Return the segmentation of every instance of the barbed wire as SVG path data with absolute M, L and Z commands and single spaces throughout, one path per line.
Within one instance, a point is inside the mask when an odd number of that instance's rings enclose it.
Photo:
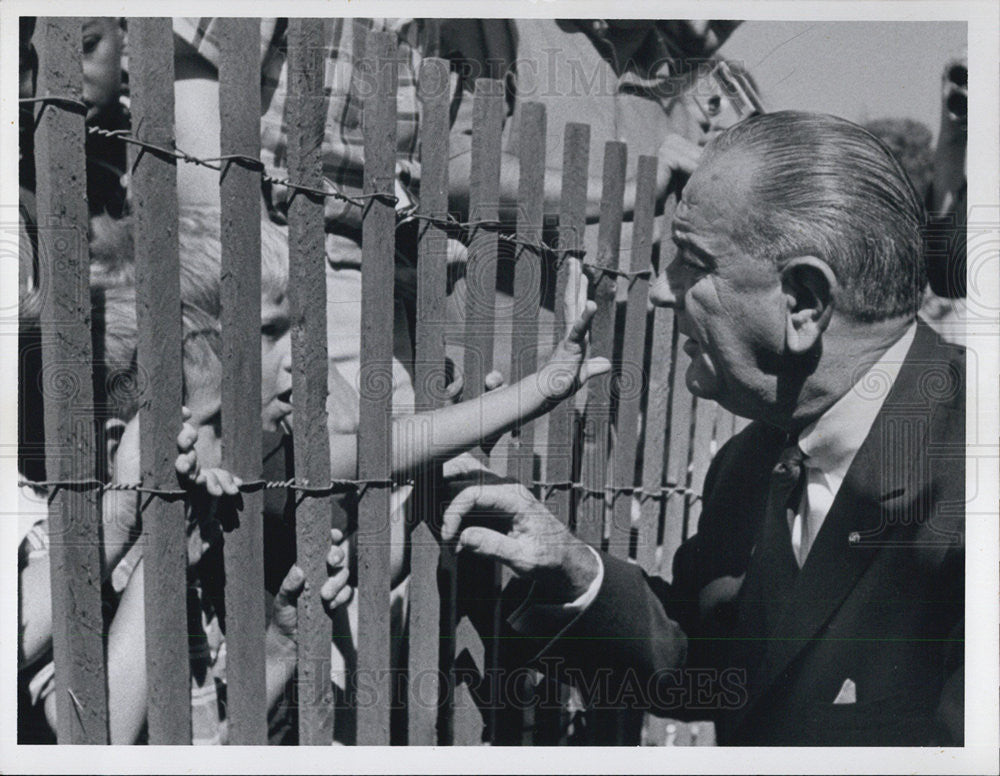
M 642 486 L 606 486 L 602 488 L 594 488 L 574 480 L 549 481 L 533 480 L 531 484 L 541 489 L 543 500 L 549 497 L 555 489 L 568 489 L 594 496 L 601 496 L 612 499 L 619 494 L 633 495 L 641 502 L 648 500 L 665 500 L 677 495 L 683 496 L 691 503 L 701 500 L 702 494 L 688 487 L 679 485 L 664 485 L 657 489 L 651 490 Z
M 293 478 L 284 480 L 252 480 L 242 482 L 238 487 L 239 493 L 250 493 L 265 490 L 287 489 L 311 496 L 321 496 L 357 490 L 362 493 L 367 487 L 389 487 L 413 484 L 414 479 L 371 478 L 363 479 L 331 479 L 327 485 L 316 486 L 299 483 Z M 663 500 L 679 495 L 691 502 L 700 500 L 703 496 L 689 487 L 677 485 L 665 485 L 653 490 L 640 486 L 608 486 L 601 488 L 593 488 L 575 480 L 549 481 L 533 480 L 531 484 L 541 489 L 543 501 L 556 489 L 570 489 L 580 493 L 613 498 L 619 494 L 633 495 L 641 501 L 652 499 Z M 107 483 L 95 478 L 87 478 L 71 480 L 49 480 L 37 481 L 20 478 L 17 487 L 30 487 L 37 490 L 51 489 L 55 491 L 60 489 L 83 490 L 92 489 L 104 492 L 134 492 L 167 498 L 179 498 L 191 495 L 194 489 L 186 488 L 157 488 L 144 486 L 141 482 L 117 483 Z
M 179 161 L 213 170 L 223 175 L 230 164 L 241 164 L 259 173 L 263 182 L 319 197 L 332 198 L 363 209 L 374 199 L 395 207 L 401 200 L 393 193 L 347 194 L 324 178 L 325 188 L 318 188 L 267 173 L 265 164 L 261 159 L 242 154 L 230 154 L 204 158 L 188 153 L 174 143 L 169 147 L 142 139 L 128 129 L 113 130 L 91 125 L 87 130 L 88 134 L 114 139 Z M 580 259 L 583 272 L 593 281 L 598 281 L 603 276 L 628 279 L 629 283 L 639 278 L 649 278 L 653 274 L 651 268 L 631 271 L 585 262 L 586 251 L 578 247 L 563 247 L 552 245 L 542 240 L 531 240 L 503 230 L 507 224 L 495 219 L 459 220 L 449 213 L 441 217 L 420 213 L 418 203 L 397 212 L 397 229 L 409 221 L 419 221 L 433 225 L 450 234 L 458 233 L 481 228 L 495 232 L 498 240 L 531 251 L 537 255 L 554 256 L 557 271 L 568 257 Z M 19 98 L 19 104 L 51 104 L 63 107 L 71 106 L 87 112 L 87 104 L 74 97 L 59 95 Z M 416 195 L 408 191 L 409 198 L 416 200 Z

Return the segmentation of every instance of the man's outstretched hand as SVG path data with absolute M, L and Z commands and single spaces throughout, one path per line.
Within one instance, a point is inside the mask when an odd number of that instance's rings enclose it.
M 456 551 L 470 553 L 502 562 L 517 575 L 532 580 L 536 585 L 536 595 L 540 603 L 569 603 L 584 595 L 599 572 L 599 563 L 593 552 L 564 526 L 522 485 L 514 483 L 471 486 L 459 492 L 445 512 L 442 527 L 442 539 L 448 542 L 458 538 Z M 470 525 L 463 528 L 463 523 L 471 522 L 471 518 L 488 525 Z

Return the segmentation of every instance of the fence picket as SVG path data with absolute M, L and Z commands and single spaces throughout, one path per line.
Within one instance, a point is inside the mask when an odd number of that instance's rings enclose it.
M 563 302 L 569 278 L 569 268 L 566 251 L 579 253 L 583 250 L 587 197 L 590 133 L 589 125 L 571 122 L 566 124 L 564 136 L 558 246 L 563 259 L 557 263 L 552 343 L 554 347 L 565 336 L 567 324 Z M 546 485 L 543 500 L 550 512 L 565 525 L 569 525 L 573 495 L 570 486 L 573 473 L 573 401 L 565 401 L 556 406 L 548 415 L 546 450 L 543 468 Z
M 604 538 L 604 521 L 608 501 L 606 497 L 608 448 L 611 420 L 610 376 L 602 375 L 589 381 L 586 387 L 586 403 L 581 425 L 583 440 L 581 458 L 581 491 L 577 514 L 576 534 L 585 542 L 600 549 Z M 598 255 L 584 264 L 599 269 L 618 269 L 627 151 L 624 143 L 609 140 L 605 148 L 598 242 Z M 611 359 L 613 355 L 616 283 L 612 274 L 599 272 L 590 279 L 597 311 L 591 323 L 589 357 L 602 356 Z
M 473 106 L 473 131 L 471 159 L 469 219 L 483 224 L 472 227 L 465 278 L 465 311 L 462 401 L 474 399 L 483 393 L 485 376 L 493 369 L 498 241 L 496 223 L 498 216 L 501 148 L 504 96 L 503 82 L 490 79 L 476 79 Z M 485 601 L 499 593 L 499 568 L 492 562 L 460 560 L 457 590 L 460 620 L 457 624 L 455 650 L 471 662 L 464 674 L 485 677 L 496 660 L 493 636 L 497 631 L 496 610 Z M 463 710 L 454 718 L 454 743 L 461 745 L 481 743 L 495 728 L 492 711 L 484 711 L 475 700 L 467 681 L 455 686 L 455 708 Z M 471 452 L 485 463 L 487 458 L 480 447 Z M 466 617 L 475 617 L 478 630 Z
M 410 534 L 409 637 L 408 666 L 408 745 L 433 745 L 438 743 L 438 721 L 443 699 L 440 679 L 444 671 L 450 677 L 450 654 L 454 629 L 454 584 L 446 584 L 439 590 L 438 575 L 442 559 L 440 548 L 431 526 L 440 512 L 440 467 L 436 461 L 417 472 L 412 502 L 422 518 Z M 416 319 L 414 385 L 417 410 L 431 410 L 444 403 L 446 303 L 447 233 L 438 225 L 426 221 L 421 227 L 418 249 L 417 315 Z M 419 96 L 422 102 L 420 215 L 442 219 L 448 211 L 448 61 L 441 59 L 424 59 L 419 76 Z M 440 570 L 453 580 L 453 565 Z
M 223 363 L 222 388 L 222 466 L 249 480 L 259 479 L 262 471 L 262 439 L 260 393 L 247 387 L 261 385 L 261 286 L 259 173 L 250 166 L 236 162 L 227 165 L 220 179 L 222 268 L 221 313 Z M 226 625 L 227 719 L 231 744 L 265 744 L 267 739 L 264 635 L 266 619 L 264 594 L 262 493 L 244 493 L 238 524 L 226 534 L 224 545 Z M 220 47 L 219 96 L 222 155 L 239 154 L 257 159 L 260 149 L 259 117 L 260 93 L 258 72 L 259 24 L 255 20 L 230 18 L 220 21 Z
M 684 489 L 688 484 L 691 441 L 693 404 L 694 400 L 685 383 L 685 375 L 691 359 L 680 345 L 679 338 L 675 338 L 675 358 L 670 403 L 669 440 L 668 444 L 666 482 L 667 486 L 682 489 L 671 493 L 666 498 L 663 540 L 661 546 L 661 563 L 665 572 L 684 537 L 684 525 L 689 497 Z
M 362 229 L 362 314 L 358 448 L 359 479 L 370 482 L 359 492 L 356 554 L 358 567 L 358 665 L 354 681 L 360 690 L 363 682 L 367 697 L 357 703 L 357 743 L 361 745 L 388 745 L 389 737 L 391 686 L 390 663 L 390 543 L 389 539 L 391 442 L 394 251 L 395 239 L 395 210 L 391 201 L 374 195 L 366 204 Z M 364 195 L 392 194 L 395 175 L 397 68 L 395 35 L 375 31 L 368 33 L 364 68 L 371 77 L 371 90 L 364 101 Z
M 633 493 L 629 490 L 635 482 L 640 402 L 646 381 L 643 364 L 646 340 L 646 316 L 649 282 L 646 276 L 634 274 L 629 277 L 621 361 L 616 367 L 618 402 L 614 448 L 612 512 L 609 553 L 621 558 L 628 557 L 632 526 Z M 657 161 L 655 157 L 640 156 L 638 162 L 631 255 L 628 272 L 639 273 L 650 269 L 655 211 L 655 196 Z
M 513 384 L 536 371 L 538 366 L 539 308 L 543 286 L 546 256 L 519 244 L 515 262 L 514 295 L 509 382 Z M 520 140 L 517 236 L 518 240 L 538 243 L 542 240 L 544 204 L 546 114 L 544 104 L 528 102 L 523 107 L 520 131 Z M 534 422 L 521 425 L 512 435 L 513 443 L 509 452 L 514 467 L 508 467 L 508 473 L 531 489 L 534 478 L 534 446 L 535 426 Z
M 142 480 L 152 487 L 173 487 L 176 481 L 173 464 L 182 402 L 181 343 L 182 334 L 177 226 L 176 160 L 158 154 L 133 152 L 131 191 L 135 216 L 136 286 L 139 370 L 147 376 L 150 389 L 140 405 Z M 184 503 L 152 497 L 143 510 L 145 630 L 148 699 L 147 712 L 149 739 L 151 744 L 183 744 L 191 742 L 190 664 L 187 631 L 187 547 Z M 134 92 L 131 105 L 133 125 L 146 140 L 169 147 L 174 138 L 173 45 L 170 19 L 130 19 L 130 37 L 135 46 L 130 76 Z
M 46 449 L 56 454 L 47 457 L 46 468 L 48 478 L 66 481 L 93 480 L 96 472 L 90 319 L 89 267 L 83 109 L 70 110 L 63 104 L 40 103 L 37 111 L 36 156 L 39 253 L 44 294 L 42 304 L 42 376 Z M 50 501 L 49 519 L 53 646 L 59 743 L 92 744 L 108 743 L 108 707 L 101 597 L 100 491 L 93 488 L 58 488 Z M 83 90 L 80 59 L 82 22 L 81 18 L 39 18 L 35 39 L 39 57 L 38 94 L 67 96 L 79 101 Z
M 296 480 L 305 485 L 322 487 L 329 482 L 331 469 L 327 411 L 328 377 L 324 228 L 324 201 L 319 197 L 300 192 L 289 205 L 289 305 L 292 324 L 292 376 L 295 411 L 294 455 Z M 331 626 L 318 593 L 327 576 L 326 559 L 332 517 L 342 531 L 346 528 L 344 517 L 331 496 L 301 494 L 295 509 L 296 535 L 296 561 L 308 581 L 297 605 L 298 710 L 299 742 L 304 745 L 330 745 L 333 732 L 333 697 L 330 679 Z M 290 96 L 288 150 L 290 175 L 293 182 L 318 189 L 322 187 L 322 142 L 326 120 L 322 70 L 315 66 L 315 52 L 324 46 L 327 21 L 319 19 L 289 19 Z
M 660 526 L 664 508 L 664 499 L 648 495 L 658 493 L 664 484 L 664 459 L 670 395 L 671 354 L 675 337 L 674 330 L 675 320 L 673 310 L 657 306 L 652 313 L 649 359 L 649 387 L 647 393 L 644 420 L 643 460 L 642 483 L 646 495 L 641 499 L 637 547 L 637 560 L 640 566 L 649 573 L 653 573 L 658 563 Z M 660 240 L 659 271 L 663 271 L 674 258 L 676 247 L 670 240 Z M 677 195 L 669 194 L 661 218 L 661 235 L 669 228 L 677 202 Z

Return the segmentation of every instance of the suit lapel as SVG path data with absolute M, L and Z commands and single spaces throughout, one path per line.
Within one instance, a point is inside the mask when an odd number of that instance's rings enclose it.
M 748 662 L 749 699 L 731 722 L 737 725 L 841 606 L 882 546 L 890 544 L 896 526 L 913 522 L 901 519 L 903 510 L 920 508 L 913 500 L 920 498 L 927 475 L 924 448 L 928 417 L 927 399 L 919 377 L 934 358 L 935 333 L 921 322 L 906 360 L 869 433 L 849 469 L 805 563 L 797 576 L 773 629 L 760 647 L 739 650 L 758 659 Z M 747 592 L 749 596 L 775 594 L 764 581 L 759 580 Z M 771 540 L 780 538 L 775 527 Z M 757 578 L 766 577 L 758 568 Z

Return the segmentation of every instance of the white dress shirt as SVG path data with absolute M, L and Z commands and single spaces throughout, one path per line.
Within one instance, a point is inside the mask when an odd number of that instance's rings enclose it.
M 850 390 L 825 413 L 801 432 L 798 443 L 805 455 L 807 482 L 798 510 L 787 510 L 793 551 L 800 566 L 804 563 L 851 464 L 868 434 L 892 387 L 915 336 L 917 327 L 915 322 L 859 379 Z M 573 602 L 557 606 L 534 604 L 530 593 L 526 600 L 509 618 L 510 624 L 519 631 L 536 630 L 534 624 L 540 617 L 564 630 L 590 605 L 599 592 L 604 576 L 603 564 L 597 551 L 599 572 L 586 592 Z
M 798 444 L 805 456 L 804 462 L 807 478 L 802 497 L 797 510 L 788 509 L 788 521 L 793 551 L 799 566 L 803 565 L 839 490 L 849 468 L 870 430 L 896 378 L 917 331 L 914 323 L 901 338 L 889 348 L 853 387 L 819 418 L 804 429 L 799 435 Z

